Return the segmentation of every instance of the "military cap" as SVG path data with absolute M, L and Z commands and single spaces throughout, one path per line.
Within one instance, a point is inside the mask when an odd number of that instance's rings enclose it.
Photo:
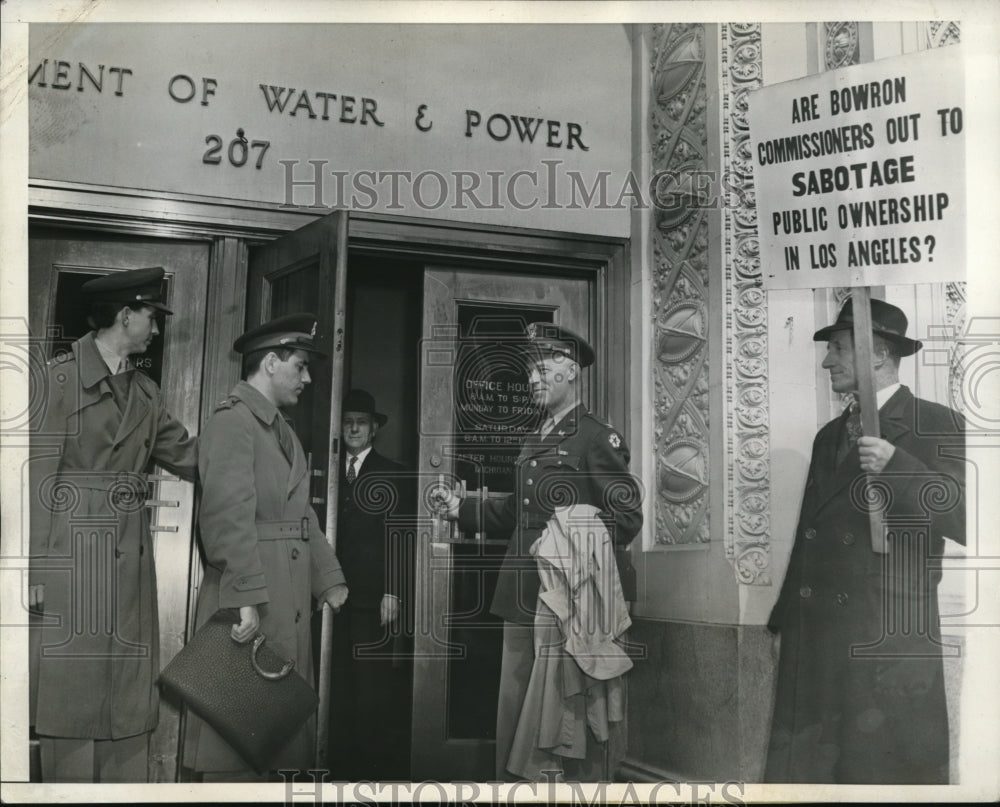
M 279 317 L 247 331 L 234 341 L 233 348 L 237 353 L 246 354 L 263 349 L 278 349 L 283 348 L 307 351 L 321 356 L 325 354 L 314 345 L 316 329 L 316 316 L 310 313 L 296 313 Z
M 920 350 L 923 346 L 921 341 L 908 338 L 905 334 L 908 324 L 907 317 L 901 309 L 880 299 L 871 299 L 872 332 L 882 337 L 896 346 L 900 356 L 909 356 Z M 849 297 L 842 307 L 835 322 L 815 332 L 813 341 L 828 341 L 832 333 L 843 330 L 853 330 L 854 319 L 853 314 L 853 299 Z
M 81 290 L 94 302 L 103 302 L 127 305 L 132 307 L 147 306 L 169 315 L 173 313 L 162 303 L 164 270 L 161 266 L 110 273 L 82 284 Z
M 377 412 L 374 397 L 368 392 L 362 389 L 352 389 L 347 394 L 343 400 L 342 409 L 343 413 L 352 412 L 369 414 L 379 426 L 384 425 L 388 419 L 387 415 Z
M 529 355 L 551 355 L 556 354 L 563 355 L 573 360 L 582 367 L 588 367 L 594 362 L 595 354 L 590 344 L 584 339 L 569 329 L 552 323 L 542 322 L 534 322 L 527 325 L 526 340 L 526 351 Z

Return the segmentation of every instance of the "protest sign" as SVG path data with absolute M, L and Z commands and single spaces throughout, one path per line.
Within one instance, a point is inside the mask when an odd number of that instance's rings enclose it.
M 899 285 L 964 279 L 966 180 L 963 109 L 965 98 L 962 49 L 952 46 L 858 65 L 762 88 L 750 95 L 749 110 L 763 284 L 768 290 L 853 286 Z

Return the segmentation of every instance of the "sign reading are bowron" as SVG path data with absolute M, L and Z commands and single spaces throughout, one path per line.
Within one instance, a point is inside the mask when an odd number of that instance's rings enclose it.
M 966 182 L 963 108 L 965 96 L 962 50 L 956 46 L 871 62 L 762 88 L 750 94 L 749 111 L 763 283 L 768 289 L 895 285 L 965 279 L 965 226 Z

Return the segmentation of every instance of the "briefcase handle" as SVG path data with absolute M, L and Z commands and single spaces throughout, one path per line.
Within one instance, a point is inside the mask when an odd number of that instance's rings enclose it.
M 266 680 L 275 681 L 280 681 L 289 675 L 292 671 L 295 665 L 295 660 L 287 660 L 281 670 L 274 672 L 270 672 L 263 669 L 260 665 L 257 658 L 257 654 L 259 650 L 263 645 L 266 639 L 265 634 L 259 634 L 254 640 L 251 653 L 251 663 L 256 673 Z

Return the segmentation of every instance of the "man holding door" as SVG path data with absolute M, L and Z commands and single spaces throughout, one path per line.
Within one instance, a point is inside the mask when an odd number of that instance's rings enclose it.
M 585 709 L 588 721 L 573 721 L 576 730 L 571 738 L 534 723 L 540 710 L 532 708 L 551 694 L 540 679 L 553 674 L 554 667 L 541 672 L 535 661 L 547 654 L 537 645 L 542 636 L 554 640 L 560 609 L 549 586 L 543 588 L 538 553 L 541 540 L 556 524 L 555 514 L 581 504 L 597 516 L 591 533 L 603 532 L 616 549 L 626 548 L 642 526 L 641 493 L 637 481 L 628 471 L 629 451 L 621 434 L 592 415 L 580 400 L 581 371 L 593 363 L 595 355 L 591 345 L 567 328 L 549 323 L 532 323 L 527 328 L 525 354 L 531 393 L 544 418 L 538 432 L 527 437 L 517 462 L 514 494 L 498 499 L 460 501 L 454 493 L 442 488 L 434 493 L 447 517 L 458 520 L 463 530 L 511 536 L 498 578 L 491 611 L 504 620 L 500 689 L 497 713 L 496 778 L 538 779 L 542 770 L 562 770 L 568 781 L 600 781 L 611 772 L 605 771 L 605 746 L 624 716 L 620 688 L 605 700 L 601 667 L 607 658 L 583 658 L 584 673 L 570 665 L 561 670 L 580 686 L 576 694 L 590 703 L 569 699 L 552 710 L 561 714 L 578 707 Z M 632 574 L 626 552 L 597 552 L 598 561 L 616 557 L 618 569 L 612 577 L 606 565 L 598 576 L 608 581 L 605 603 L 614 613 L 591 613 L 590 626 L 604 626 L 609 615 L 614 625 L 603 642 L 590 645 L 602 648 L 597 656 L 622 654 L 612 646 L 628 623 L 621 583 L 628 589 Z M 589 706 L 600 699 L 603 718 L 590 722 Z M 537 742 L 537 733 L 552 734 L 552 741 Z M 566 622 L 557 627 L 567 641 Z M 631 667 L 626 658 L 614 661 Z

